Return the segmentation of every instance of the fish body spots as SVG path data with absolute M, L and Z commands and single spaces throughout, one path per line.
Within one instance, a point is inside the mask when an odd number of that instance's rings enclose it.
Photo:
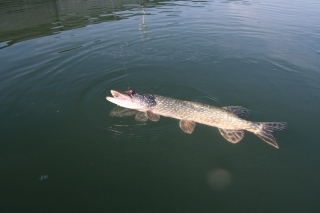
M 133 99 L 141 104 L 146 107 L 152 107 L 156 105 L 157 104 L 155 99 L 154 95 L 145 93 L 141 93 L 135 92 L 137 93 L 133 93 L 132 96 Z

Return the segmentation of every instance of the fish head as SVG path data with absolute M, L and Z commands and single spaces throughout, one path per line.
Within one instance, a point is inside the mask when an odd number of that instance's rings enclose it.
M 156 103 L 155 96 L 151 94 L 137 92 L 133 90 L 128 90 L 123 92 L 112 90 L 111 89 L 111 93 L 113 97 L 108 97 L 107 95 L 106 99 L 111 102 L 125 108 L 134 109 L 140 111 L 146 111 L 150 109 L 154 106 L 156 105 Z

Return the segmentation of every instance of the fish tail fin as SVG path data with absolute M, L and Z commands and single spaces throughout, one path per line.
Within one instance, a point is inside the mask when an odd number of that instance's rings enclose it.
M 258 130 L 255 133 L 256 135 L 262 139 L 262 140 L 278 149 L 279 149 L 279 147 L 274 136 L 272 134 L 273 131 L 278 130 L 276 131 L 285 130 L 287 127 L 287 123 L 285 122 L 259 122 L 255 124 L 258 126 Z

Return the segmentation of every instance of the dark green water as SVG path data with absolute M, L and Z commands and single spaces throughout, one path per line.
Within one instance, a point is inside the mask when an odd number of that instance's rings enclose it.
M 113 0 L 114 9 L 111 0 L 63 1 L 0 1 L 0 116 L 0 212 L 282 212 L 320 212 L 320 143 L 319 139 L 320 97 L 320 4 L 317 0 L 301 1 L 173 1 Z M 215 128 L 197 125 L 193 135 L 187 135 L 180 130 L 177 119 L 161 118 L 159 122 L 138 123 L 133 117 L 110 117 L 109 112 L 115 106 L 105 100 L 111 89 L 125 90 L 129 87 L 136 90 L 187 100 L 192 100 L 219 106 L 240 105 L 252 110 L 251 121 L 288 121 L 288 131 L 274 133 L 280 148 L 276 149 L 247 131 L 243 140 L 235 145 L 228 143 Z

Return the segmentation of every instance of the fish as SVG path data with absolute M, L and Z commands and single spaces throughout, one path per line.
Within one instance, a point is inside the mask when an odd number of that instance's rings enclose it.
M 191 134 L 194 130 L 197 123 L 206 125 L 218 128 L 221 135 L 229 142 L 235 144 L 239 142 L 243 139 L 245 130 L 253 133 L 270 145 L 278 149 L 279 147 L 274 136 L 272 134 L 273 131 L 285 130 L 287 127 L 287 122 L 252 122 L 245 119 L 250 115 L 250 110 L 240 106 L 234 106 L 218 107 L 198 102 L 181 100 L 163 96 L 135 91 L 130 89 L 126 91 L 120 92 L 122 91 L 111 90 L 112 97 L 108 96 L 105 98 L 109 101 L 119 106 L 138 111 L 134 118 L 138 121 L 145 121 L 150 120 L 155 122 L 159 120 L 161 116 L 174 118 L 179 120 L 179 127 L 186 133 Z

